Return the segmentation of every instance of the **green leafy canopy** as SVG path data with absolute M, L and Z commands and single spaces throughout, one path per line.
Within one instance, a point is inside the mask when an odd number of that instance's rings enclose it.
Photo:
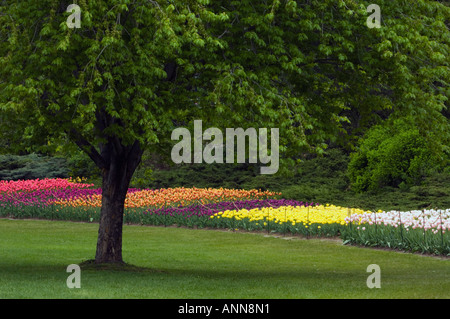
M 81 9 L 81 29 L 69 29 L 66 23 L 69 14 L 66 9 L 72 1 L 7 1 L 0 2 L 0 110 L 28 129 L 16 131 L 18 135 L 28 137 L 67 136 L 89 153 L 101 142 L 112 141 L 118 145 L 130 145 L 137 141 L 143 147 L 154 147 L 169 142 L 171 130 L 179 126 L 187 126 L 195 119 L 202 119 L 205 125 L 221 127 L 280 127 L 280 151 L 287 158 L 298 157 L 299 151 L 322 152 L 329 143 L 353 143 L 360 134 L 387 114 L 400 117 L 406 114 L 415 116 L 419 128 L 426 134 L 427 130 L 440 131 L 444 147 L 449 140 L 448 119 L 441 115 L 449 97 L 449 8 L 438 1 L 419 1 L 381 0 L 377 2 L 382 10 L 382 28 L 369 29 L 366 24 L 368 1 L 346 0 L 261 1 L 157 0 L 76 0 Z

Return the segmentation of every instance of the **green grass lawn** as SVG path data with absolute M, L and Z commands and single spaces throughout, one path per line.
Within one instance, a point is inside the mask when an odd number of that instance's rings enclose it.
M 342 245 L 340 240 L 302 239 L 278 238 L 261 234 L 175 228 L 132 226 L 124 226 L 123 247 L 124 260 L 130 264 L 144 268 L 127 268 L 123 270 L 98 270 L 91 268 L 81 268 L 81 289 L 69 289 L 66 285 L 67 274 L 66 269 L 69 264 L 79 264 L 94 257 L 98 224 L 31 220 L 14 220 L 0 219 L 0 298 L 170 298 L 174 299 L 195 298 L 274 298 L 450 298 L 450 260 L 420 255 Z M 378 264 L 381 270 L 381 288 L 369 289 L 366 284 L 367 277 L 371 274 L 365 271 L 370 264 Z

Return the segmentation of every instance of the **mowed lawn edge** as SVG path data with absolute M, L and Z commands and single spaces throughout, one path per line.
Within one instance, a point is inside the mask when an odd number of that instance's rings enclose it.
M 343 245 L 340 240 L 317 239 L 304 239 L 297 237 L 269 236 L 263 233 L 254 233 L 198 230 L 173 227 L 159 227 L 124 225 L 123 240 L 123 255 L 126 262 L 137 267 L 125 271 L 86 268 L 81 270 L 81 288 L 68 289 L 66 281 L 69 274 L 66 269 L 69 264 L 80 264 L 94 257 L 99 224 L 58 221 L 0 219 L 0 298 L 119 298 L 182 299 L 189 298 L 238 299 L 267 298 L 275 299 L 352 298 L 450 298 L 450 259 Z M 381 288 L 367 288 L 367 278 L 372 274 L 366 270 L 371 263 L 380 266 Z

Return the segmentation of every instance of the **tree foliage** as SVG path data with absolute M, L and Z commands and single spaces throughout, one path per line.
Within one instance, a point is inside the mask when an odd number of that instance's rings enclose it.
M 221 127 L 264 125 L 268 127 L 280 127 L 286 150 L 295 154 L 302 147 L 323 150 L 326 142 L 340 139 L 349 142 L 345 129 L 349 120 L 358 127 L 351 136 L 377 121 L 376 111 L 388 110 L 396 116 L 415 113 L 423 131 L 439 129 L 448 138 L 447 124 L 440 115 L 448 95 L 448 70 L 449 39 L 448 26 L 449 8 L 435 1 L 418 1 L 413 7 L 402 1 L 379 1 L 382 12 L 382 29 L 369 29 L 366 25 L 368 1 L 154 1 L 83 1 L 79 3 L 82 11 L 82 28 L 68 30 L 66 9 L 70 1 L 7 1 L 2 3 L 1 53 L 2 79 L 2 111 L 21 112 L 20 118 L 28 124 L 23 134 L 27 137 L 66 134 L 81 144 L 94 146 L 112 136 L 126 145 L 138 140 L 142 147 L 154 145 L 168 139 L 173 128 L 197 118 Z

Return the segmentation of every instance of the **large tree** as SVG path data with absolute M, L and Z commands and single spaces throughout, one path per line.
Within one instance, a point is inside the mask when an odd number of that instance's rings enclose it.
M 370 28 L 366 24 L 369 1 L 343 0 L 264 1 L 154 0 L 76 0 L 81 9 L 81 27 L 70 29 L 66 23 L 70 1 L 33 1 L 5 0 L 0 3 L 0 109 L 17 122 L 19 135 L 32 142 L 51 138 L 67 138 L 85 151 L 101 170 L 103 176 L 101 216 L 95 260 L 99 263 L 122 262 L 122 229 L 125 198 L 130 181 L 145 149 L 168 144 L 173 128 L 191 125 L 194 119 L 202 119 L 204 125 L 221 127 L 263 127 L 280 129 L 280 152 L 287 158 L 295 157 L 301 149 L 321 153 L 330 141 L 349 141 L 344 129 L 353 115 L 357 115 L 357 127 L 376 122 L 379 112 L 398 108 L 405 112 L 419 113 L 424 129 L 435 123 L 443 130 L 445 122 L 439 118 L 447 96 L 449 36 L 445 22 L 449 15 L 449 9 L 436 1 L 419 0 L 412 6 L 406 1 L 378 0 L 382 13 L 382 28 Z

